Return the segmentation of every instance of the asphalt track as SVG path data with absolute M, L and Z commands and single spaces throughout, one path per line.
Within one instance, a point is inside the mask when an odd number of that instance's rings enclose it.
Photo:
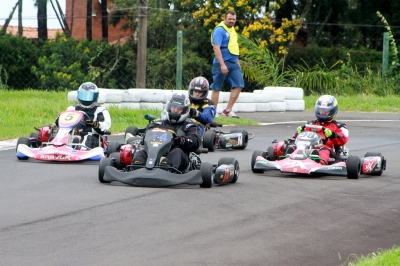
M 369 151 L 380 151 L 387 160 L 387 167 L 382 176 L 363 176 L 357 180 L 350 180 L 345 177 L 301 177 L 273 171 L 262 174 L 253 174 L 250 168 L 251 155 L 255 149 L 267 149 L 273 139 L 284 139 L 293 134 L 297 126 L 314 117 L 311 112 L 294 112 L 244 113 L 239 115 L 261 121 L 264 125 L 245 128 L 256 135 L 245 150 L 219 150 L 202 156 L 203 161 L 216 163 L 220 157 L 234 157 L 239 160 L 241 171 L 237 184 L 202 189 L 198 186 L 183 186 L 172 188 L 139 188 L 116 183 L 102 184 L 97 180 L 98 162 L 67 164 L 37 162 L 32 160 L 18 162 L 14 149 L 0 151 L 0 265 L 344 265 L 353 254 L 358 256 L 400 245 L 400 159 L 399 150 L 400 114 L 339 112 L 338 120 L 347 123 L 351 138 L 347 145 L 352 155 L 362 156 Z M 221 129 L 229 132 L 230 126 Z M 111 139 L 122 139 L 120 135 Z

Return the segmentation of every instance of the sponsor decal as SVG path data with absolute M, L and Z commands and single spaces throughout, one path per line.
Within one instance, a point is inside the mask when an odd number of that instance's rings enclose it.
M 221 181 L 226 182 L 227 182 L 229 178 L 230 174 L 230 170 L 229 169 L 225 169 L 224 171 L 223 180 Z
M 288 161 L 283 164 L 283 167 L 290 168 L 300 167 L 302 169 L 307 169 L 307 164 L 314 164 L 310 162 L 296 161 Z

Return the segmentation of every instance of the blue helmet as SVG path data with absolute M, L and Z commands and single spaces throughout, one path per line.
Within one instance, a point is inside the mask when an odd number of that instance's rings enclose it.
M 96 105 L 99 95 L 99 90 L 97 86 L 94 83 L 90 82 L 86 82 L 82 84 L 81 84 L 77 92 L 77 98 L 81 107 L 85 109 L 90 109 L 94 106 Z
M 318 121 L 322 123 L 332 122 L 335 118 L 337 113 L 338 113 L 338 103 L 335 97 L 334 97 L 330 95 L 324 95 L 317 99 L 317 100 L 315 104 L 315 108 L 314 110 Z

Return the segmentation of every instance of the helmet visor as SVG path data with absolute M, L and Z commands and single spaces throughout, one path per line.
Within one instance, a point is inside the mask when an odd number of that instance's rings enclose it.
M 98 93 L 94 93 L 93 91 L 83 90 L 78 90 L 77 95 L 78 100 L 88 102 L 93 102 L 97 101 L 98 95 Z

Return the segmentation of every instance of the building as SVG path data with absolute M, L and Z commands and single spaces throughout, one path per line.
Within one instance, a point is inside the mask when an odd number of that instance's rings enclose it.
M 86 29 L 87 7 L 87 1 L 77 0 L 66 0 L 66 13 L 65 15 L 68 26 L 71 31 L 71 36 L 78 40 L 85 39 L 86 37 Z M 102 19 L 101 4 L 101 0 L 92 0 L 92 40 L 102 40 Z M 108 26 L 108 39 L 109 43 L 115 43 L 119 39 L 125 39 L 129 36 L 133 35 L 132 31 L 128 30 L 125 31 L 120 29 L 122 22 L 120 22 L 115 28 L 112 24 Z M 108 0 L 108 15 L 112 10 L 112 1 Z M 72 11 L 72 3 L 75 5 Z
M 23 27 L 23 32 L 22 36 L 28 39 L 38 39 L 38 28 L 36 27 Z M 18 34 L 18 26 L 10 26 L 10 24 L 7 28 L 6 33 L 11 34 L 17 36 Z M 60 29 L 48 29 L 48 39 L 55 39 L 56 33 L 58 30 L 61 34 L 62 30 Z M 0 31 L 3 27 L 3 25 L 0 25 Z

